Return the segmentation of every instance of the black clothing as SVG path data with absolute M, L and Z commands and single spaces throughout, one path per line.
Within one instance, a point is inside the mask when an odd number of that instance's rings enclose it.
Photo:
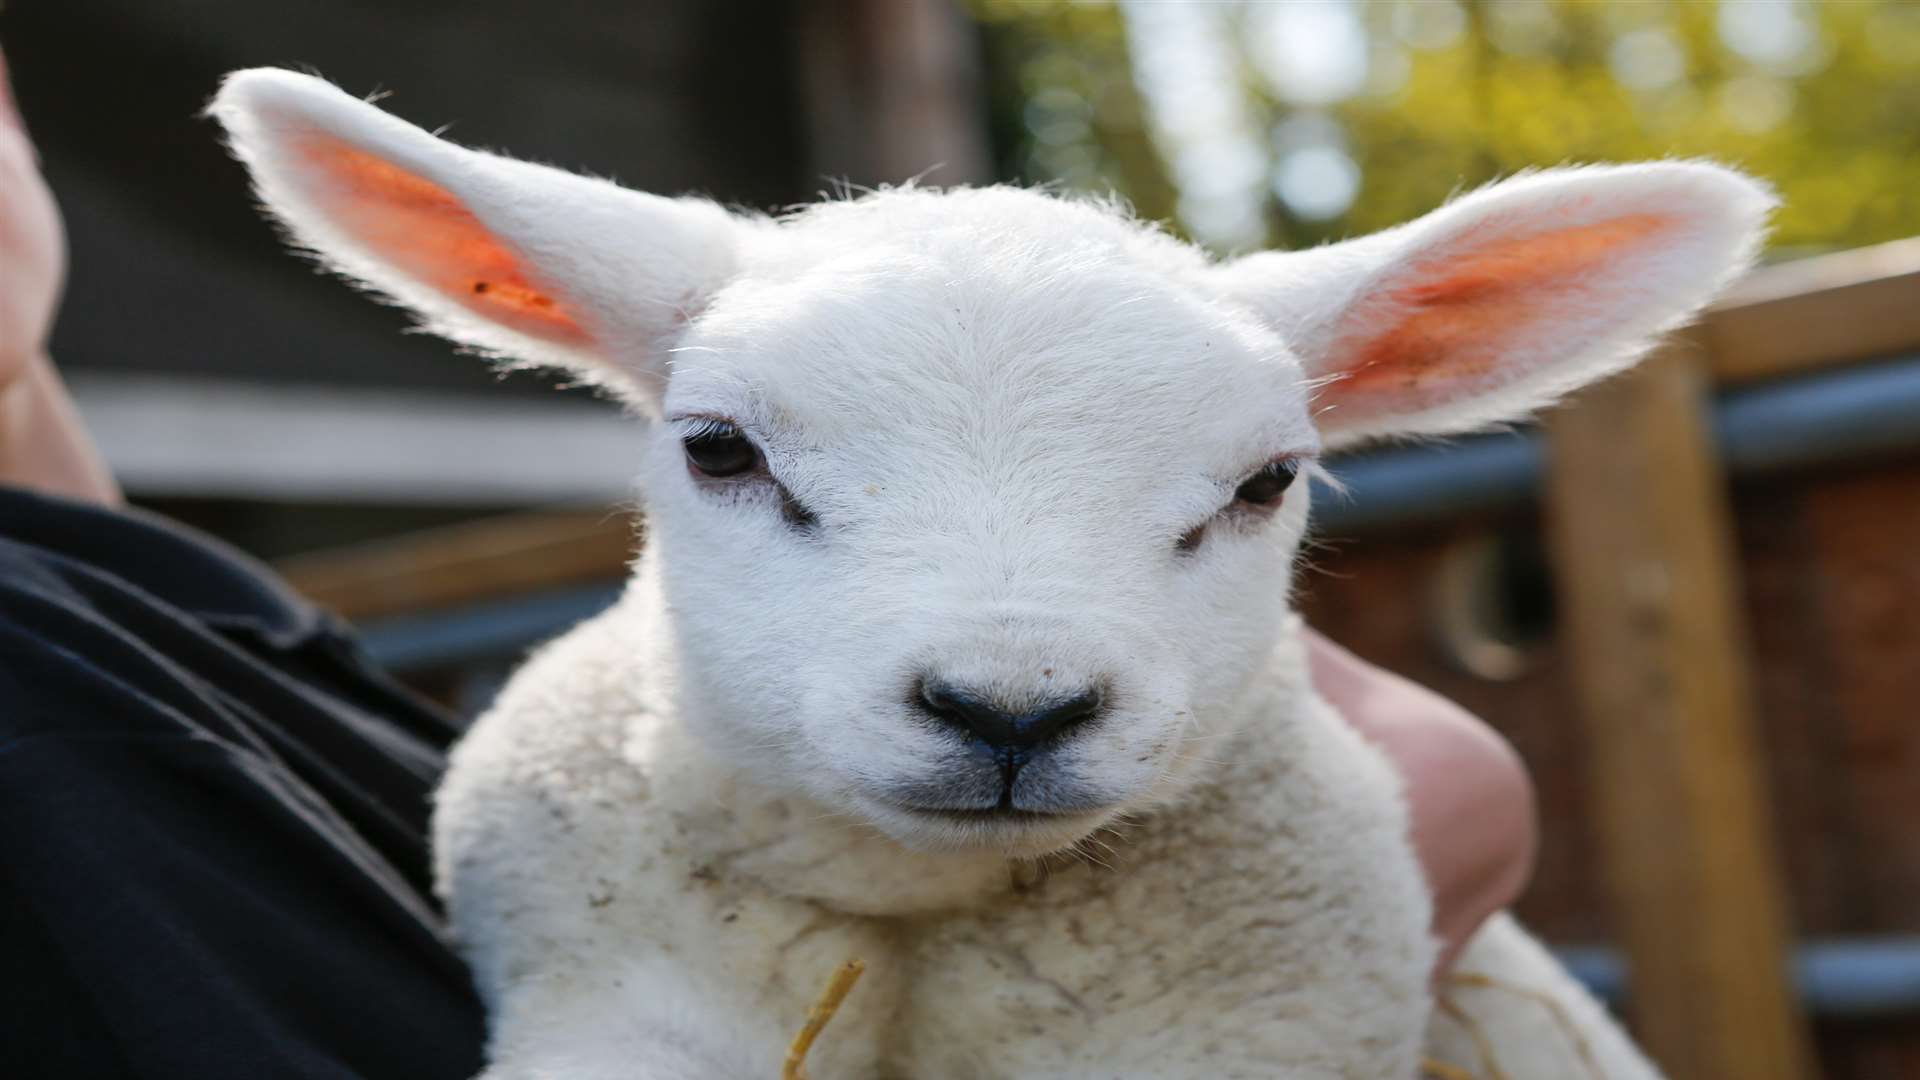
M 456 725 L 370 667 L 339 622 L 297 599 L 261 565 L 161 518 L 0 490 L 0 1077 L 325 1077 L 468 1078 L 479 1070 L 484 1020 L 464 967 L 448 946 L 429 888 L 428 803 Z

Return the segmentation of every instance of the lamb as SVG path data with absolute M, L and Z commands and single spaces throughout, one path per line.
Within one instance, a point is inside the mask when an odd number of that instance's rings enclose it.
M 771 1078 L 818 985 L 849 956 L 870 969 L 809 1060 L 819 1077 L 1413 1077 L 1424 1055 L 1474 1069 L 1485 1038 L 1507 1076 L 1631 1079 L 1658 1075 L 1594 1002 L 1507 916 L 1480 932 L 1459 965 L 1527 993 L 1463 992 L 1472 1032 L 1434 1010 L 1428 908 L 1393 771 L 1309 687 L 1289 592 L 1319 456 L 1372 438 L 1445 435 L 1511 420 L 1625 366 L 1711 298 L 1753 258 L 1772 199 L 1756 182 L 1707 163 L 1549 169 L 1470 193 L 1412 224 L 1346 243 L 1216 261 L 1109 204 L 1010 188 L 885 190 L 766 219 L 457 147 L 311 77 L 264 68 L 230 75 L 210 108 L 292 241 L 460 345 L 515 363 L 554 366 L 620 397 L 637 416 L 634 456 L 651 535 L 620 603 L 537 652 L 459 746 L 436 803 L 437 880 L 491 1016 L 488 1077 Z

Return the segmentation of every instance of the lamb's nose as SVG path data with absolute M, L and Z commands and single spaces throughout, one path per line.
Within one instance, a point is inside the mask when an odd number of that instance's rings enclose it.
M 1090 687 L 1070 697 L 1059 697 L 1022 711 L 1010 708 L 989 695 L 928 678 L 920 683 L 917 703 L 929 716 L 974 737 L 995 750 L 1028 751 L 1098 717 L 1102 708 L 1102 695 L 1098 687 Z

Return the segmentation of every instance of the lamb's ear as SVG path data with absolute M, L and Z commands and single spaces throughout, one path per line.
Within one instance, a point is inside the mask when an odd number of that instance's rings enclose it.
M 1329 446 L 1380 436 L 1447 434 L 1519 418 L 1580 385 L 1610 375 L 1635 362 L 1659 334 L 1685 321 L 1750 264 L 1774 198 L 1759 184 L 1731 170 L 1699 163 L 1668 162 L 1628 166 L 1559 169 L 1528 175 L 1476 191 L 1406 226 L 1360 239 L 1302 252 L 1256 254 L 1218 267 L 1214 286 L 1267 322 L 1324 383 L 1317 393 L 1318 422 Z
M 317 78 L 271 68 L 230 74 L 208 110 L 226 127 L 233 152 L 250 170 L 259 196 L 294 238 L 330 267 L 415 311 L 428 330 L 487 353 L 530 363 L 560 365 L 643 404 L 658 398 L 667 350 L 687 320 L 734 271 L 737 226 L 725 211 L 708 201 L 651 196 L 571 173 L 459 147 L 427 133 Z

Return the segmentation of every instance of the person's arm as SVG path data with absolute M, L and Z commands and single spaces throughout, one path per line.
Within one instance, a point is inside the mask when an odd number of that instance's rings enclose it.
M 4 56 L 0 54 L 0 484 L 111 505 L 121 502 L 120 491 L 87 433 L 45 348 L 63 282 L 65 263 L 64 236 L 56 204 L 39 172 L 36 154 L 12 100 Z
M 1403 776 L 1412 819 L 1412 840 L 1434 895 L 1434 931 L 1443 946 L 1435 977 L 1445 974 L 1462 948 L 1487 918 L 1510 904 L 1523 889 L 1531 873 L 1537 840 L 1533 788 L 1522 764 L 1506 740 L 1462 708 L 1419 685 L 1373 666 L 1309 629 L 1307 646 L 1314 685 L 1362 734 L 1388 754 Z

